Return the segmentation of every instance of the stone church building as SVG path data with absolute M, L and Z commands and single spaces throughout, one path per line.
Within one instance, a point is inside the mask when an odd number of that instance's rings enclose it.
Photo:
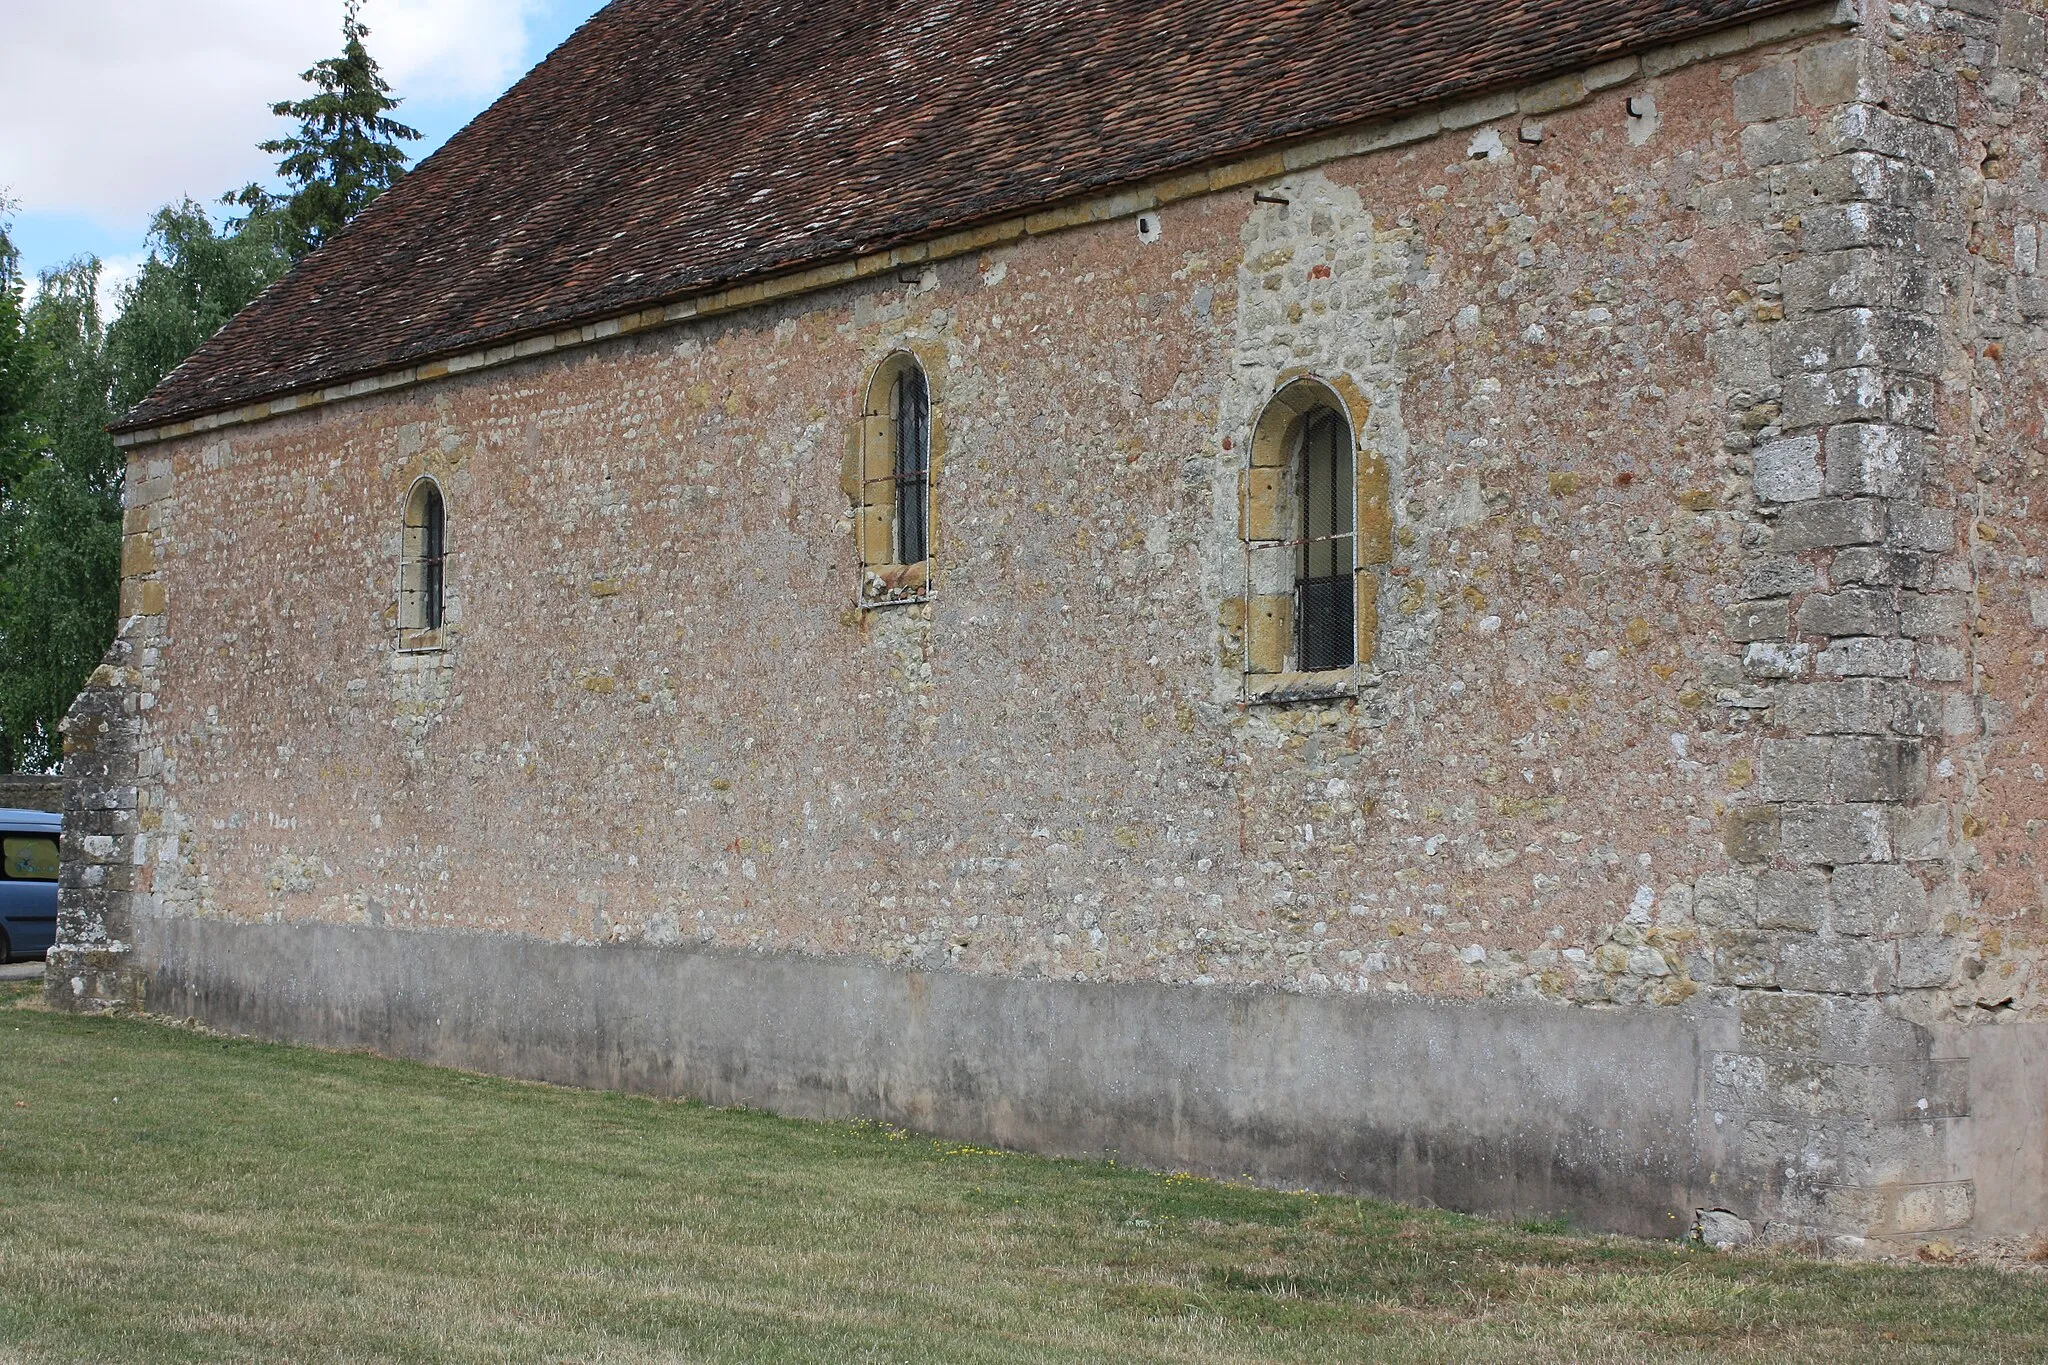
M 1668 1236 L 1694 1224 L 1838 1248 L 2048 1232 L 2048 713 L 2048 350 L 2048 29 L 2040 0 L 1633 0 L 900 3 L 615 0 L 477 120 L 209 342 L 117 427 L 128 457 L 121 635 L 67 722 L 71 822 L 50 999 L 560 1082 L 888 1121 L 979 1141 Z

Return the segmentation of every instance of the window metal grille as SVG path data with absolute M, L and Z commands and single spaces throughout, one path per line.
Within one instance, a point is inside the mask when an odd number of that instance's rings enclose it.
M 1336 412 L 1324 407 L 1306 417 L 1296 463 L 1301 514 L 1295 597 L 1297 667 L 1304 672 L 1348 669 L 1355 663 L 1355 562 L 1353 450 L 1348 425 Z
M 430 485 L 424 492 L 424 504 L 422 508 L 420 569 L 420 628 L 431 631 L 439 629 L 443 622 L 445 554 L 445 513 L 443 500 L 437 488 Z
M 400 649 L 434 649 L 441 643 L 437 634 L 445 624 L 446 574 L 446 516 L 443 495 L 433 479 L 422 476 L 411 489 L 404 511 L 399 584 L 398 620 Z
M 896 405 L 894 468 L 896 483 L 896 535 L 897 563 L 912 566 L 928 559 L 930 416 L 926 381 L 922 370 L 912 365 L 901 374 L 895 387 Z

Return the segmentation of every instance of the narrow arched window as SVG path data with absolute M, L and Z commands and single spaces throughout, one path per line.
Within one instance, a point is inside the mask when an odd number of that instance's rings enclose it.
M 896 483 L 896 563 L 904 565 L 920 564 L 928 559 L 929 465 L 929 404 L 923 369 L 913 364 L 904 368 L 893 385 L 895 423 L 893 459 Z
M 400 628 L 414 637 L 441 630 L 445 619 L 446 548 L 447 536 L 445 503 L 439 485 L 429 477 L 416 483 L 408 500 L 404 525 L 404 543 L 400 582 Z
M 1378 573 L 1373 570 L 1391 560 L 1392 545 L 1388 477 L 1385 465 L 1357 443 L 1357 426 L 1369 408 L 1361 395 L 1344 400 L 1330 384 L 1304 377 L 1288 383 L 1269 401 L 1252 434 L 1243 475 L 1244 598 L 1225 617 L 1225 647 L 1241 659 L 1248 700 L 1285 700 L 1342 694 L 1354 685 L 1352 670 L 1372 657 L 1377 631 Z
M 853 509 L 861 574 L 859 599 L 864 607 L 921 601 L 929 596 L 932 584 L 936 434 L 933 397 L 924 366 L 911 353 L 898 351 L 885 358 L 871 374 L 864 390 L 862 414 L 850 437 L 842 483 Z
M 1355 615 L 1354 489 L 1352 440 L 1347 420 L 1331 407 L 1318 407 L 1299 420 L 1292 470 L 1299 512 L 1295 586 L 1296 654 L 1301 671 L 1349 669 L 1356 660 Z

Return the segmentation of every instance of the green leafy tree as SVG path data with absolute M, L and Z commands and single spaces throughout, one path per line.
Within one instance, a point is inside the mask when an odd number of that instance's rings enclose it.
M 291 266 L 284 225 L 268 210 L 250 213 L 233 231 L 218 232 L 203 207 L 189 199 L 160 209 L 152 221 L 148 253 L 135 278 L 121 289 L 119 314 L 106 330 L 114 412 L 131 409 L 162 379 Z
M 295 260 L 331 239 L 372 200 L 404 175 L 410 157 L 400 143 L 420 138 L 420 132 L 387 116 L 399 105 L 363 42 L 369 31 L 359 20 L 360 0 L 347 0 L 343 24 L 343 48 L 340 56 L 323 59 L 300 77 L 319 91 L 308 99 L 275 103 L 272 113 L 299 121 L 296 135 L 260 143 L 260 149 L 279 157 L 279 174 L 289 192 L 277 196 L 253 184 L 225 200 L 256 215 L 275 214 L 281 222 L 290 254 Z
M 62 753 L 57 724 L 112 638 L 118 601 L 122 458 L 104 429 L 111 418 L 111 375 L 97 299 L 100 263 L 89 257 L 43 275 L 35 297 L 22 314 L 14 348 L 23 424 L 32 438 L 12 462 L 0 498 L 0 768 L 50 769 Z
M 58 723 L 112 640 L 117 624 L 124 459 L 105 430 L 300 257 L 329 239 L 404 172 L 409 157 L 399 144 L 420 134 L 387 116 L 398 105 L 365 47 L 358 0 L 347 0 L 341 53 L 302 74 L 319 91 L 309 99 L 276 103 L 272 113 L 298 120 L 298 134 L 260 145 L 280 157 L 279 174 L 289 193 L 274 194 L 254 184 L 223 200 L 244 212 L 222 232 L 191 199 L 161 209 L 152 222 L 148 254 L 136 277 L 121 289 L 117 319 L 104 325 L 97 302 L 101 263 L 86 257 L 45 275 L 26 303 L 17 254 L 4 230 L 8 205 L 0 200 L 0 771 L 52 768 L 62 755 Z
M 32 353 L 25 342 L 19 254 L 8 235 L 6 217 L 9 205 L 0 198 L 0 503 L 4 503 L 6 490 L 18 482 L 38 444 L 29 405 L 32 382 L 30 371 Z

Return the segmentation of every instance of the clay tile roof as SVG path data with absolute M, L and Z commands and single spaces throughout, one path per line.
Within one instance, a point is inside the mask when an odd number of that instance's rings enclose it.
M 1805 3 L 1801 0 L 723 0 L 614 0 L 479 117 L 219 332 L 116 427 L 130 431 L 350 380 L 906 243 L 1455 97 L 1521 84 Z

